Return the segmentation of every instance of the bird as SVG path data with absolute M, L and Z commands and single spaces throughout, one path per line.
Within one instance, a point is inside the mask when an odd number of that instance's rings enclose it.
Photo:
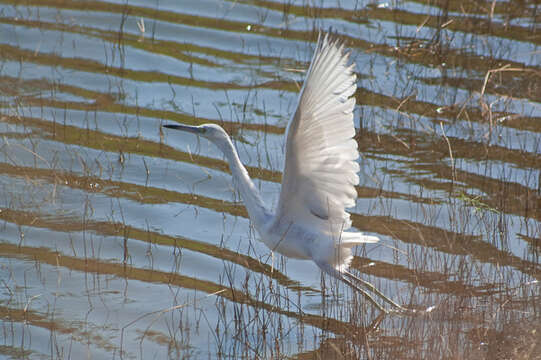
M 337 35 L 320 32 L 315 50 L 299 95 L 296 108 L 286 128 L 285 162 L 283 170 L 281 190 L 276 208 L 273 212 L 265 203 L 243 164 L 231 139 L 223 128 L 213 123 L 196 126 L 181 124 L 164 124 L 164 128 L 180 130 L 206 138 L 220 149 L 228 161 L 234 184 L 261 239 L 271 251 L 292 258 L 311 260 L 325 273 L 339 279 L 361 293 L 384 314 L 390 312 L 375 300 L 365 289 L 371 291 L 400 312 L 405 309 L 386 296 L 373 285 L 348 271 L 352 258 L 352 248 L 358 245 L 377 242 L 380 238 L 349 230 L 351 226 L 350 214 L 345 209 L 355 206 L 357 195 L 355 186 L 359 184 L 358 146 L 355 137 L 354 117 L 355 97 L 357 86 L 354 63 L 350 63 L 350 53 Z

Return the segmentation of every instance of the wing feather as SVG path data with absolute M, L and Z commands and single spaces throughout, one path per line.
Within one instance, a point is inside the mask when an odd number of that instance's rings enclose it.
M 318 231 L 340 237 L 340 232 L 352 226 L 349 216 L 345 209 L 354 205 L 357 194 L 354 186 L 359 183 L 357 159 L 359 155 L 356 142 L 353 138 L 355 134 L 353 115 L 355 100 L 352 96 L 356 90 L 356 77 L 354 73 L 354 64 L 348 65 L 349 53 L 345 52 L 342 44 L 331 36 L 320 37 L 300 94 L 296 110 L 288 126 L 286 134 L 286 155 L 280 196 L 276 216 L 277 220 L 300 224 L 314 228 Z

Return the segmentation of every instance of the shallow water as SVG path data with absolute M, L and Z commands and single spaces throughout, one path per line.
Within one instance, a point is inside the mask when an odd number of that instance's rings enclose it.
M 458 2 L 268 1 L 30 1 L 0 1 L 0 332 L 0 357 L 7 358 L 418 358 L 540 358 L 541 232 L 541 9 L 535 1 Z M 275 205 L 279 194 L 285 129 L 317 39 L 317 29 L 331 27 L 347 42 L 359 78 L 355 121 L 361 153 L 357 206 L 351 210 L 354 229 L 381 237 L 380 243 L 358 247 L 351 268 L 397 302 L 414 309 L 434 308 L 429 314 L 381 317 L 372 305 L 346 287 L 322 277 L 314 263 L 275 257 L 258 239 L 233 188 L 228 168 L 220 152 L 205 140 L 160 128 L 163 123 L 219 123 L 232 135 L 241 157 L 268 204 Z

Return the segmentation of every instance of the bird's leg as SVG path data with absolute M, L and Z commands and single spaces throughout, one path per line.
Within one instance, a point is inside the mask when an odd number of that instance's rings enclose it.
M 360 283 L 368 289 L 372 291 L 386 302 L 400 311 L 406 312 L 405 311 L 407 310 L 389 298 L 380 291 L 373 285 L 369 282 L 362 279 L 358 277 L 346 270 L 344 270 L 343 275 Z
M 375 300 L 372 295 L 367 292 L 363 289 L 358 286 L 344 276 L 344 274 L 337 270 L 326 262 L 320 261 L 316 261 L 316 264 L 326 273 L 342 281 L 348 285 L 352 288 L 359 292 L 368 300 L 381 311 L 386 314 L 389 312 Z
M 275 259 L 274 255 L 274 251 L 271 250 L 271 274 L 273 274 L 274 266 L 274 259 Z
M 372 295 L 367 292 L 363 289 L 358 286 L 348 279 L 341 274 L 340 275 L 339 279 L 354 289 L 359 292 L 368 300 L 381 311 L 386 314 L 388 313 L 388 310 L 386 309 L 382 306 L 374 299 Z

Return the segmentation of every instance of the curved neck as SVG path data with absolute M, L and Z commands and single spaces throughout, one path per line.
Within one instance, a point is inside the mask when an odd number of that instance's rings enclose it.
M 251 179 L 245 167 L 241 162 L 237 152 L 233 144 L 229 138 L 223 140 L 215 143 L 219 149 L 223 152 L 229 163 L 229 165 L 232 175 L 235 188 L 239 191 L 251 221 L 253 222 L 258 231 L 261 231 L 264 223 L 268 216 L 268 211 L 264 204 L 259 191 Z

